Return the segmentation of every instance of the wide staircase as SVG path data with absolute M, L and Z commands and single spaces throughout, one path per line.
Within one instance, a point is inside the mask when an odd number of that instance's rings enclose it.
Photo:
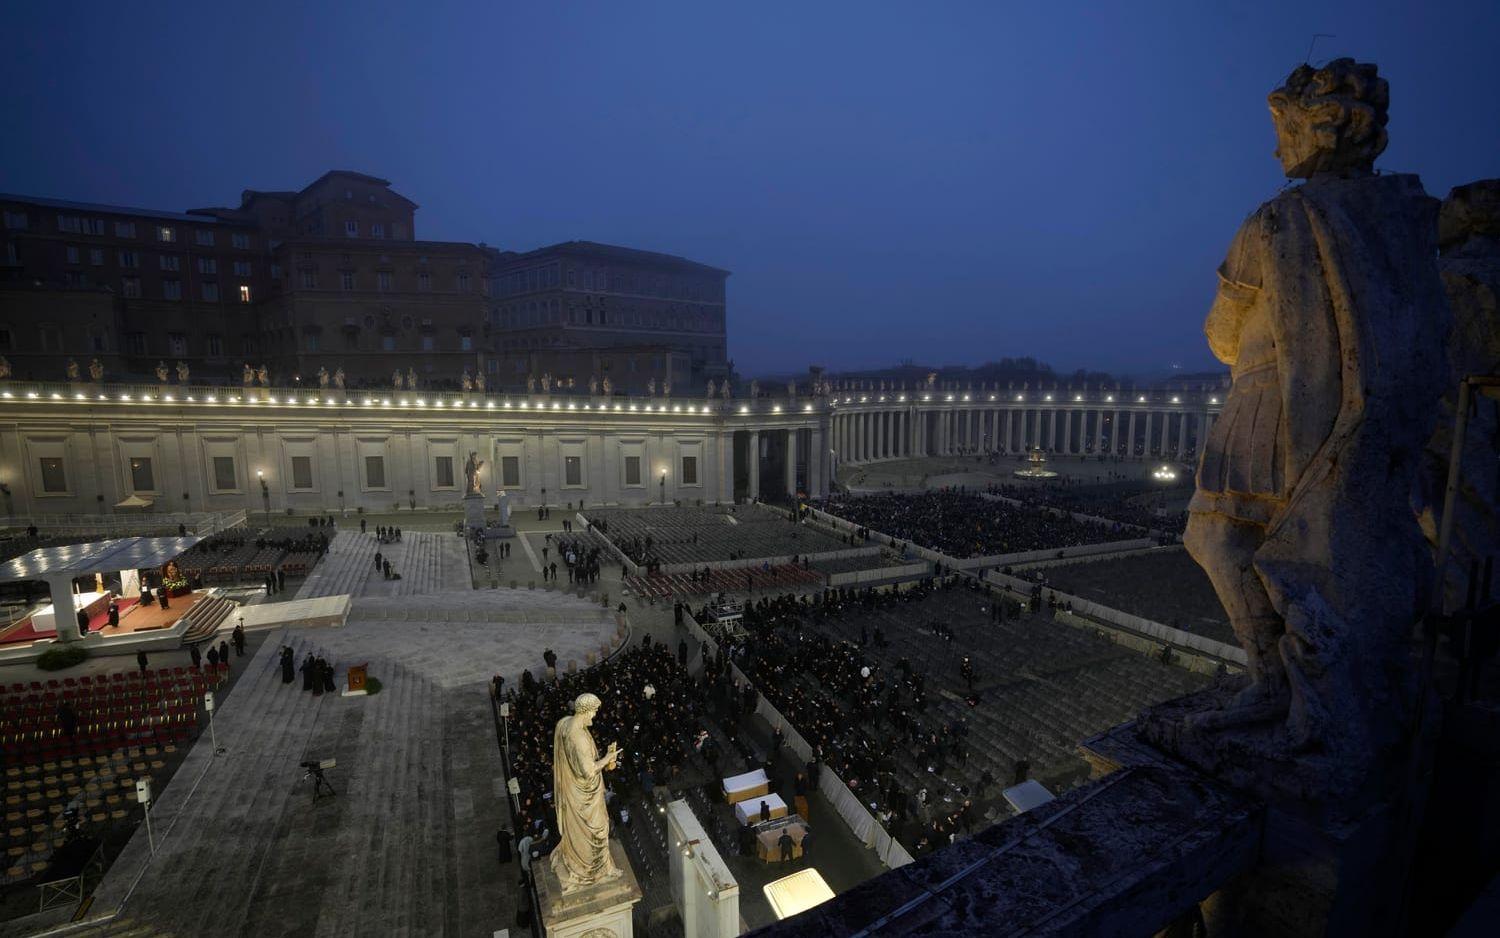
M 298 600 L 328 596 L 361 594 L 374 569 L 374 556 L 379 547 L 374 537 L 350 531 L 340 531 L 332 540 L 329 552 L 303 583 L 293 598 Z
M 183 644 L 193 644 L 214 638 L 220 629 L 238 608 L 238 604 L 224 596 L 217 594 L 210 594 L 195 603 L 184 618 L 190 623 L 183 637 Z

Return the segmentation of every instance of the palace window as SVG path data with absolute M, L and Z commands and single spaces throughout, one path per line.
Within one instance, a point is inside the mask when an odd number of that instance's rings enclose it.
M 393 277 L 390 271 L 381 271 L 377 273 L 377 289 L 383 292 L 388 292 L 392 290 Z
M 132 490 L 136 492 L 151 492 L 155 490 L 151 458 L 145 457 L 132 457 L 129 462 Z
M 354 288 L 354 273 L 346 271 L 341 273 L 341 289 L 345 291 L 352 291 Z
M 366 487 L 372 489 L 381 489 L 386 487 L 383 456 L 373 456 L 365 456 Z
M 423 271 L 418 273 L 417 278 L 418 289 L 421 291 L 430 291 L 431 287 L 431 276 L 429 272 Z
M 565 456 L 564 461 L 564 484 L 570 486 L 582 486 L 582 475 L 581 456 Z
M 161 255 L 159 258 L 159 266 L 161 270 L 168 271 L 180 271 L 180 257 L 175 255 Z
M 90 249 L 90 264 L 93 266 L 102 266 L 104 262 L 104 250 L 97 248 Z
M 187 355 L 187 338 L 185 334 L 181 333 L 171 333 L 169 336 L 169 342 L 170 354 L 176 356 L 183 356 Z
M 454 488 L 454 477 L 453 456 L 437 456 L 435 460 L 435 468 L 434 481 L 437 488 Z
M 204 282 L 202 285 L 202 299 L 207 302 L 217 302 L 219 299 L 218 283 L 214 282 Z
M 216 456 L 212 459 L 213 464 L 215 488 L 220 491 L 234 490 L 238 488 L 233 456 Z
M 176 236 L 175 228 L 170 226 L 157 226 L 156 231 L 156 237 L 159 242 L 166 243 L 175 243 L 177 239 Z
M 232 233 L 231 238 L 233 247 L 239 249 L 250 249 L 250 235 L 246 233 Z
M 251 286 L 243 284 L 238 287 L 240 303 L 249 304 L 251 301 Z
M 139 254 L 134 251 L 120 251 L 118 257 L 120 266 L 126 268 L 137 268 L 139 265 Z
M 250 277 L 252 274 L 252 269 L 251 262 L 243 260 L 235 260 L 233 263 L 233 271 L 235 275 L 243 277 Z
M 41 457 L 39 463 L 42 491 L 46 493 L 67 493 L 66 476 L 63 459 L 59 457 Z
M 199 273 L 204 274 L 216 274 L 217 270 L 216 259 L 204 257 L 197 258 L 197 268 Z
M 134 222 L 122 221 L 116 221 L 114 224 L 114 232 L 116 237 L 125 238 L 132 238 L 136 237 L 136 231 Z
M 520 484 L 520 461 L 518 456 L 502 456 L 501 461 L 501 483 L 504 488 L 518 488 Z
M 180 280 L 172 279 L 164 279 L 162 282 L 163 298 L 169 300 L 180 300 L 182 297 L 182 284 Z
M 139 298 L 141 295 L 141 282 L 138 277 L 128 276 L 122 278 L 122 295 L 127 298 Z
M 312 456 L 291 456 L 291 464 L 292 488 L 299 490 L 308 490 L 313 489 Z
M 25 212 L 4 211 L 4 228 L 16 230 L 24 230 L 28 228 L 29 224 L 29 218 Z
M 65 249 L 65 262 L 68 264 L 76 264 L 80 263 L 80 250 L 78 246 L 72 245 L 68 245 Z
M 356 238 L 359 236 L 359 223 L 355 220 L 347 220 L 345 223 L 345 233 L 347 237 Z
M 698 485 L 698 465 L 696 456 L 682 456 L 682 464 L 681 481 L 683 485 Z
M 625 485 L 630 486 L 639 486 L 642 484 L 641 477 L 641 457 L 637 456 L 625 456 Z
M 317 271 L 311 270 L 302 270 L 300 273 L 300 281 L 302 289 L 316 289 L 318 285 Z

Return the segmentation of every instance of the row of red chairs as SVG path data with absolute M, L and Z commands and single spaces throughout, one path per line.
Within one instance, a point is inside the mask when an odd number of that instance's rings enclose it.
M 44 683 L 35 680 L 28 685 L 20 682 L 12 683 L 9 687 L 10 693 L 40 692 L 48 689 L 57 690 L 64 687 L 104 685 L 137 682 L 147 678 L 172 675 L 181 676 L 193 670 L 188 666 L 175 666 L 177 667 L 147 669 L 144 674 L 138 669 L 116 672 L 105 675 L 86 675 L 56 679 L 49 679 Z M 0 694 L 5 692 L 4 686 L 0 686 Z
M 154 717 L 95 724 L 80 724 L 74 736 L 68 736 L 58 728 L 28 733 L 0 733 L 0 746 L 9 761 L 22 762 L 36 760 L 47 761 L 71 755 L 90 755 L 102 752 L 107 753 L 127 746 L 157 744 L 182 741 L 195 734 L 199 723 L 197 709 L 188 707 Z

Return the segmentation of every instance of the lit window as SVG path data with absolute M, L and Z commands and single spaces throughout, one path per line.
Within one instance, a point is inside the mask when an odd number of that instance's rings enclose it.
M 424 335 L 421 340 L 421 346 L 423 351 L 433 351 L 435 346 L 434 337 L 428 335 Z
M 464 351 L 471 351 L 473 346 L 472 337 L 467 335 L 460 336 L 460 348 Z
M 176 243 L 176 229 L 170 226 L 158 226 L 156 229 L 156 237 L 159 242 L 168 243 Z
M 247 304 L 251 302 L 251 286 L 243 284 L 239 286 L 239 294 L 240 302 Z
M 351 238 L 358 237 L 359 233 L 359 226 L 357 220 L 349 220 L 345 222 L 345 232 L 346 236 Z

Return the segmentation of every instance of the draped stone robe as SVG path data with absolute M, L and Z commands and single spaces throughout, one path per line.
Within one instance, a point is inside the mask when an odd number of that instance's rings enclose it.
M 573 715 L 558 720 L 554 736 L 554 806 L 559 828 L 559 842 L 551 856 L 552 867 L 565 891 L 593 884 L 620 875 L 609 853 L 609 818 L 604 796 L 603 770 L 594 767 L 599 755 L 588 727 Z

